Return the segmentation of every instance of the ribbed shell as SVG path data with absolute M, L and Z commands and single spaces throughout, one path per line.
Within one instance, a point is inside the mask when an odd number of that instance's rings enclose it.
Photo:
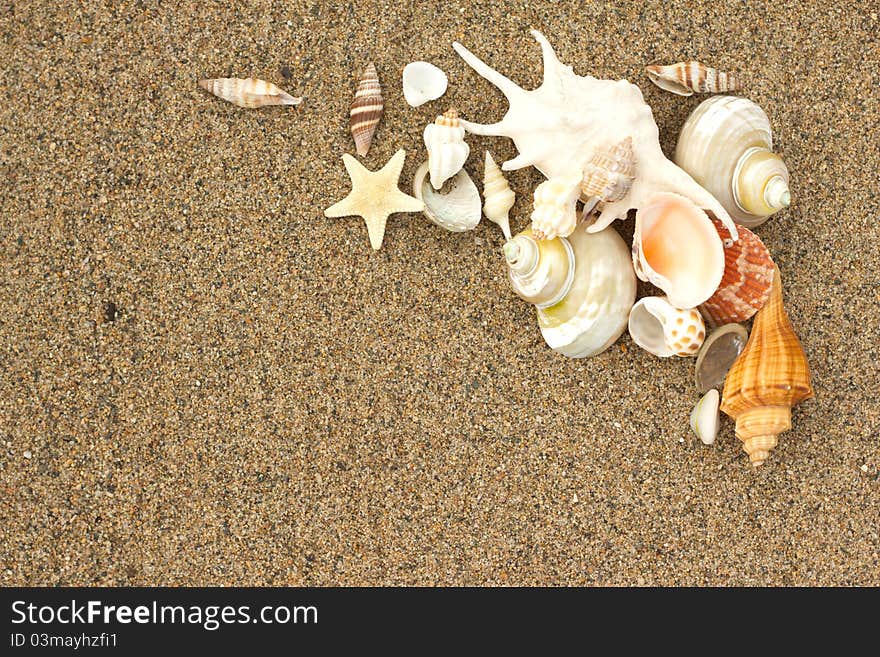
M 492 157 L 489 151 L 486 151 L 485 156 L 483 187 L 483 194 L 484 198 L 483 211 L 488 219 L 500 226 L 506 238 L 510 240 L 511 234 L 509 223 L 509 212 L 515 201 L 515 194 L 509 185 L 502 172 Z
M 724 246 L 725 269 L 720 285 L 716 291 L 699 309 L 710 325 L 714 327 L 730 323 L 738 323 L 746 321 L 762 308 L 769 298 L 775 269 L 770 253 L 758 236 L 744 226 L 739 228 L 739 241 L 733 242 L 729 232 L 719 220 L 712 220 Z
M 201 88 L 218 97 L 238 106 L 248 108 L 257 108 L 266 106 L 287 105 L 295 105 L 300 103 L 302 99 L 294 97 L 282 90 L 272 83 L 256 78 L 219 78 L 217 79 L 201 79 L 198 84 Z
M 595 198 L 602 202 L 613 202 L 622 199 L 630 189 L 635 174 L 635 159 L 632 138 L 627 137 L 612 148 L 598 151 L 585 166 L 583 179 L 581 185 L 581 190 L 585 198 Z
M 651 81 L 660 88 L 682 96 L 691 96 L 694 92 L 703 93 L 709 92 L 716 93 L 738 91 L 741 87 L 738 75 L 734 73 L 722 72 L 696 61 L 689 61 L 666 65 L 653 65 L 646 67 L 646 71 Z
M 428 125 L 424 130 L 423 139 L 428 152 L 429 170 L 431 183 L 434 188 L 439 190 L 446 181 L 460 171 L 466 161 L 470 151 L 468 144 L 464 141 L 465 129 L 461 126 L 457 111 L 452 108 L 443 114 L 437 117 L 434 123 Z
M 755 465 L 762 463 L 776 443 L 776 435 L 790 429 L 790 408 L 813 396 L 808 363 L 801 344 L 784 309 L 781 278 L 776 269 L 769 302 L 757 313 L 748 343 L 728 374 L 723 389 L 721 410 L 736 421 L 736 434 L 744 443 L 744 448 Z
M 538 239 L 552 239 L 558 236 L 566 237 L 574 231 L 577 225 L 577 218 L 576 205 L 579 195 L 580 175 L 573 174 L 547 180 L 542 183 L 534 190 L 534 209 L 531 215 L 532 228 Z
M 358 85 L 350 111 L 350 127 L 358 155 L 365 156 L 368 152 L 374 135 L 384 111 L 384 103 L 375 64 L 370 63 L 366 68 Z

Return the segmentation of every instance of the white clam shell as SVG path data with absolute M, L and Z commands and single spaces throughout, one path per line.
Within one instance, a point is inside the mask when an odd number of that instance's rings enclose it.
M 772 151 L 773 143 L 770 122 L 765 112 L 754 102 L 746 98 L 730 96 L 715 96 L 701 103 L 692 113 L 683 126 L 675 151 L 675 162 L 717 198 L 735 221 L 748 227 L 754 227 L 762 223 L 774 213 L 790 205 L 789 173 L 782 159 Z
M 653 195 L 637 212 L 633 246 L 633 260 L 636 273 L 641 280 L 650 282 L 665 292 L 671 304 L 677 308 L 694 308 L 710 298 L 718 287 L 724 274 L 725 265 L 723 244 L 717 231 L 706 213 L 685 197 L 670 192 L 661 192 Z
M 424 214 L 435 224 L 451 232 L 461 232 L 474 229 L 479 223 L 481 216 L 480 194 L 475 184 L 466 171 L 462 169 L 445 184 L 440 191 L 434 190 L 428 179 L 429 164 L 425 161 L 416 172 L 413 185 L 413 195 L 424 203 Z
M 501 165 L 507 171 L 533 165 L 548 178 L 556 178 L 572 172 L 582 173 L 597 144 L 620 142 L 628 137 L 632 139 L 634 157 L 639 169 L 630 189 L 621 199 L 604 205 L 597 221 L 587 229 L 591 232 L 600 231 L 616 219 L 624 219 L 630 209 L 640 209 L 657 191 L 671 191 L 686 197 L 700 207 L 709 210 L 726 225 L 736 240 L 736 226 L 723 206 L 685 172 L 666 158 L 660 146 L 658 128 L 639 88 L 624 80 L 613 81 L 575 75 L 571 67 L 560 62 L 546 38 L 536 30 L 531 32 L 542 48 L 544 67 L 543 84 L 529 92 L 488 66 L 460 44 L 453 43 L 454 49 L 471 67 L 501 90 L 509 100 L 509 109 L 502 120 L 490 125 L 461 121 L 467 131 L 476 134 L 512 138 L 519 152 L 519 156 Z
M 639 300 L 630 310 L 628 323 L 629 333 L 638 346 L 659 357 L 682 356 L 695 356 L 705 337 L 705 327 L 701 316 L 696 309 L 683 310 L 673 307 L 666 297 L 646 297 Z
M 704 444 L 709 445 L 713 444 L 717 435 L 719 420 L 719 412 L 720 396 L 718 390 L 712 388 L 702 397 L 692 410 L 690 417 L 690 425 L 693 431 Z
M 446 92 L 448 85 L 447 75 L 438 67 L 430 63 L 422 61 L 416 61 L 406 65 L 403 71 L 402 80 L 403 91 L 406 102 L 413 107 L 417 107 L 427 102 L 440 98 Z
M 447 180 L 459 172 L 462 168 L 470 152 L 468 144 L 464 142 L 465 130 L 461 125 L 441 125 L 435 122 L 430 124 L 425 128 L 423 136 L 428 154 L 429 171 L 431 184 L 435 189 L 439 190 Z
M 626 329 L 628 315 L 636 295 L 636 281 L 626 244 L 616 231 L 610 228 L 594 233 L 588 232 L 582 223 L 567 239 L 573 252 L 575 268 L 567 293 L 554 305 L 537 310 L 539 326 L 546 343 L 554 350 L 569 357 L 580 358 L 598 354 L 613 344 Z

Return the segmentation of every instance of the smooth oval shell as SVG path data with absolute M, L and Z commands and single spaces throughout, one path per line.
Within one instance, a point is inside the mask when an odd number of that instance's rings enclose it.
M 451 232 L 460 232 L 471 230 L 477 226 L 481 217 L 480 194 L 475 184 L 466 171 L 462 169 L 439 190 L 434 190 L 428 179 L 429 164 L 425 162 L 420 166 L 415 175 L 413 184 L 414 196 L 425 204 L 424 214 L 435 224 Z
M 690 416 L 690 425 L 693 431 L 704 444 L 709 445 L 713 444 L 717 435 L 719 420 L 719 403 L 720 399 L 719 392 L 715 389 L 711 389 L 699 400 L 693 409 Z
M 745 347 L 749 334 L 745 327 L 739 324 L 732 323 L 720 327 L 710 332 L 706 338 L 697 356 L 695 368 L 695 380 L 698 391 L 702 394 L 707 392 L 711 389 L 721 387 L 729 370 Z
M 636 295 L 636 280 L 626 244 L 616 231 L 610 228 L 591 234 L 582 223 L 567 239 L 573 250 L 575 267 L 572 283 L 567 293 L 559 302 L 549 307 L 537 310 L 539 327 L 547 345 L 559 353 L 574 358 L 588 357 L 602 352 L 615 342 L 626 329 L 628 315 Z
M 715 93 L 741 90 L 738 74 L 720 71 L 697 61 L 689 61 L 666 65 L 652 65 L 645 68 L 651 82 L 660 88 L 682 96 L 689 96 L 696 92 L 703 93 L 710 92 Z
M 692 113 L 683 126 L 676 148 L 675 162 L 718 199 L 733 219 L 739 224 L 751 227 L 761 224 L 775 212 L 789 205 L 792 199 L 788 187 L 789 173 L 782 159 L 772 151 L 773 143 L 770 123 L 765 112 L 755 103 L 745 98 L 729 96 L 716 96 L 701 103 Z
M 417 107 L 427 102 L 440 98 L 446 92 L 448 85 L 448 79 L 445 73 L 435 65 L 422 61 L 408 63 L 404 68 L 402 78 L 403 91 L 406 102 L 413 107 Z
M 256 78 L 220 78 L 216 79 L 201 79 L 198 84 L 201 88 L 226 101 L 241 107 L 250 108 L 284 105 L 295 105 L 300 103 L 302 99 L 294 97 L 272 83 Z
M 720 284 L 724 271 L 724 256 L 722 242 L 712 222 L 703 210 L 681 195 L 665 192 L 656 193 L 637 213 L 633 247 L 633 260 L 636 273 L 641 280 L 650 282 L 665 292 L 672 306 L 684 309 L 694 308 L 711 297 Z
M 739 241 L 732 241 L 729 232 L 720 221 L 712 220 L 724 247 L 725 270 L 718 288 L 708 300 L 698 307 L 709 324 L 714 327 L 724 324 L 745 322 L 766 304 L 769 296 L 775 270 L 775 266 L 768 250 L 758 236 L 747 228 L 739 228 Z
M 629 333 L 636 344 L 650 353 L 660 357 L 681 356 L 695 356 L 705 337 L 705 326 L 698 312 L 693 309 L 681 310 L 670 305 L 666 297 L 645 297 L 636 302 L 629 313 L 628 322 Z

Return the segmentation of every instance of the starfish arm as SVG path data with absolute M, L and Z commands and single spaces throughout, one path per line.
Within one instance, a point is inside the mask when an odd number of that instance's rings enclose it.
M 392 157 L 382 168 L 378 173 L 393 181 L 395 186 L 402 171 L 405 162 L 406 152 L 404 149 L 399 149 Z
M 334 218 L 358 215 L 359 213 L 352 200 L 352 193 L 347 196 L 324 211 L 324 216 L 330 218 Z
M 353 187 L 357 187 L 357 181 L 372 173 L 367 169 L 355 158 L 346 152 L 342 157 L 344 165 L 353 184 Z
M 423 211 L 425 208 L 424 203 L 420 200 L 396 189 L 394 195 L 389 195 L 389 199 L 388 207 L 392 209 L 389 214 L 398 213 L 410 213 Z
M 380 213 L 369 213 L 363 217 L 367 227 L 370 243 L 373 250 L 379 250 L 383 243 L 387 220 L 387 216 Z

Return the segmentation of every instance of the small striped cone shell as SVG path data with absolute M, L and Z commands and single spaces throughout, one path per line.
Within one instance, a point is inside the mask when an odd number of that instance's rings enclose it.
M 646 71 L 651 81 L 660 88 L 682 96 L 691 96 L 694 92 L 703 93 L 709 92 L 716 93 L 731 92 L 741 90 L 741 85 L 737 74 L 728 72 L 722 72 L 696 61 L 688 61 L 664 66 L 660 65 L 647 66 Z
M 201 79 L 198 84 L 201 88 L 218 97 L 238 106 L 248 108 L 257 108 L 266 106 L 287 105 L 295 105 L 300 103 L 303 98 L 297 98 L 292 96 L 273 84 L 257 78 L 219 78 L 217 79 Z
M 630 189 L 634 177 L 635 167 L 635 159 L 632 138 L 628 137 L 609 150 L 602 150 L 596 153 L 585 167 L 581 189 L 583 196 L 587 199 L 594 198 L 601 202 L 614 202 L 623 198 Z
M 730 323 L 741 323 L 749 319 L 763 307 L 769 298 L 775 269 L 770 253 L 758 236 L 743 226 L 739 227 L 739 240 L 735 242 L 731 239 L 729 231 L 719 220 L 711 219 L 721 238 L 724 248 L 725 269 L 719 287 L 709 299 L 698 307 L 710 326 L 715 327 Z
M 358 155 L 363 157 L 368 153 L 374 134 L 381 119 L 384 109 L 384 103 L 376 69 L 371 62 L 365 69 L 357 88 L 350 112 L 350 127 Z

